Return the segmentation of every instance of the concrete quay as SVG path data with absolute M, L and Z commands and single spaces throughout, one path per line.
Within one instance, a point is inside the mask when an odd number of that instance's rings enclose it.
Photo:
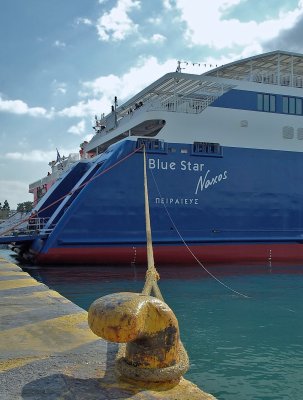
M 118 376 L 115 369 L 115 361 L 119 345 L 102 340 L 94 335 L 87 325 L 87 312 L 82 309 L 46 286 L 38 282 L 16 265 L 0 257 L 0 399 L 7 400 L 53 400 L 57 399 L 70 400 L 124 400 L 128 399 L 139 400 L 165 399 L 170 400 L 216 400 L 213 396 L 202 391 L 195 385 L 183 378 L 175 385 L 167 383 L 146 385 L 127 383 Z

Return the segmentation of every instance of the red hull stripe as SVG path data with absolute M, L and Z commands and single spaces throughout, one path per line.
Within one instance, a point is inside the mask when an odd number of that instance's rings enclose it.
M 220 263 L 225 264 L 229 263 L 250 262 L 255 262 L 266 263 L 270 261 L 276 261 L 288 263 L 295 262 L 303 262 L 303 244 L 245 244 L 243 245 L 212 245 L 190 246 L 191 250 L 201 263 Z M 55 248 L 51 249 L 46 253 L 41 253 L 36 256 L 36 260 L 37 264 L 95 264 L 102 265 L 123 264 L 127 265 L 133 263 L 138 264 L 146 264 L 146 251 L 145 247 L 96 247 L 94 248 Z M 155 265 L 164 265 L 175 264 L 192 265 L 198 263 L 185 246 L 154 246 Z

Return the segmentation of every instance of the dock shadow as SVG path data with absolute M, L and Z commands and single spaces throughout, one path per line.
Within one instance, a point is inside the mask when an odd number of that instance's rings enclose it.
M 101 378 L 85 378 L 74 377 L 61 373 L 51 374 L 45 377 L 33 380 L 23 386 L 21 395 L 23 400 L 87 400 L 120 400 L 129 398 L 140 392 L 148 390 L 148 387 L 139 387 L 133 384 L 125 382 L 118 377 L 115 373 L 115 362 L 118 351 L 118 345 L 113 343 L 107 343 L 105 375 Z M 160 388 L 153 388 L 157 391 L 165 390 Z M 175 384 L 169 386 L 174 388 Z M 154 398 L 152 395 L 150 399 Z

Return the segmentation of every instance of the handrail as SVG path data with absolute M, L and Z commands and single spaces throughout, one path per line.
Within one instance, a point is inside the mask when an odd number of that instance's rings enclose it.
M 156 102 L 151 102 L 148 106 L 148 111 L 162 111 L 160 110 L 172 112 L 186 113 L 197 114 L 202 112 L 206 108 L 214 101 L 219 97 L 217 96 L 206 96 L 202 99 L 184 98 L 174 100 L 173 98 L 162 101 L 160 100 Z
M 28 222 L 28 229 L 31 230 L 39 230 L 43 229 L 46 225 L 50 218 L 46 218 L 34 217 L 35 218 L 31 218 Z
M 42 218 L 36 217 L 38 218 L 32 218 L 28 221 L 27 225 L 19 227 L 16 228 L 11 230 L 10 232 L 6 232 L 3 236 L 3 237 L 8 236 L 33 235 L 33 233 L 38 234 L 48 235 L 54 230 L 55 226 L 54 224 L 50 227 L 45 229 L 46 224 L 49 220 L 49 218 Z M 1 231 L 0 233 L 0 238 L 1 236 Z
M 248 80 L 259 83 L 269 84 L 281 86 L 288 86 L 298 88 L 302 88 L 303 86 L 303 76 L 301 75 L 288 73 L 284 73 L 278 74 L 271 71 L 259 71 L 261 72 L 251 74 L 248 79 Z

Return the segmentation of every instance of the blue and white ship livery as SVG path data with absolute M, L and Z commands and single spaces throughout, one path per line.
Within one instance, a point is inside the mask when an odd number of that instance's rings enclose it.
M 166 74 L 121 106 L 114 105 L 110 114 L 96 121 L 95 135 L 85 148 L 85 152 L 92 157 L 81 160 L 64 173 L 40 201 L 34 210 L 37 216 L 45 221 L 36 238 L 23 247 L 24 254 L 39 263 L 76 263 L 117 264 L 146 263 L 146 238 L 145 233 L 142 144 L 146 149 L 150 208 L 155 260 L 156 264 L 194 263 L 192 252 L 201 262 L 272 261 L 303 261 L 303 187 L 302 182 L 303 160 L 303 55 L 281 51 L 275 51 L 228 64 L 200 75 L 177 72 Z

